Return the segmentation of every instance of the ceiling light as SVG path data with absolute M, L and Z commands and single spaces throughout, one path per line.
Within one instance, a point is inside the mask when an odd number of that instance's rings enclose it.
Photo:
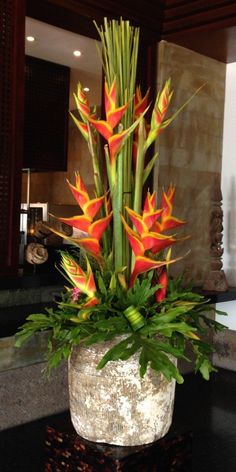
M 85 87 L 83 89 L 85 92 L 89 92 L 91 90 L 87 87 Z
M 35 41 L 35 37 L 31 36 L 27 36 L 26 39 L 27 41 L 31 42 Z
M 73 52 L 74 56 L 79 57 L 81 56 L 81 51 L 77 50 L 76 50 L 74 51 Z

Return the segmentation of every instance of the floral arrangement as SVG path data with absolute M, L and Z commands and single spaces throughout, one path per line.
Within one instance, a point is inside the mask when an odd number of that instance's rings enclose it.
M 162 190 L 161 201 L 158 205 L 156 191 L 143 191 L 158 156 L 157 152 L 150 156 L 153 144 L 161 133 L 176 117 L 189 100 L 167 119 L 167 114 L 173 94 L 169 79 L 158 93 L 152 111 L 149 102 L 149 90 L 143 97 L 140 87 L 136 88 L 136 72 L 138 51 L 139 29 L 130 27 L 128 21 L 104 21 L 104 27 L 98 28 L 102 46 L 101 56 L 105 74 L 104 100 L 105 118 L 99 120 L 95 109 L 91 109 L 82 85 L 78 84 L 77 92 L 74 96 L 79 116 L 70 114 L 87 143 L 93 169 L 95 188 L 95 196 L 90 196 L 80 174 L 76 171 L 74 183 L 67 183 L 79 207 L 79 215 L 69 218 L 60 217 L 59 220 L 79 230 L 79 236 L 68 237 L 75 250 L 61 252 L 61 269 L 67 281 L 67 285 L 56 310 L 48 309 L 43 313 L 30 315 L 17 334 L 16 346 L 20 345 L 37 331 L 49 331 L 48 350 L 47 356 L 49 369 L 56 366 L 63 359 L 67 359 L 74 345 L 89 345 L 117 338 L 117 342 L 99 362 L 98 369 L 102 368 L 108 361 L 119 360 L 125 361 L 135 353 L 139 351 L 140 375 L 144 375 L 148 366 L 164 375 L 167 380 L 174 378 L 181 384 L 183 378 L 171 357 L 187 359 L 185 347 L 190 346 L 194 354 L 196 370 L 207 380 L 214 369 L 209 358 L 214 349 L 205 339 L 209 330 L 220 330 L 225 327 L 207 316 L 213 308 L 204 297 L 185 287 L 182 278 L 172 279 L 168 272 L 169 265 L 178 261 L 172 255 L 172 246 L 185 238 L 176 236 L 176 230 L 186 223 L 175 216 L 174 207 L 175 188 L 171 185 L 167 190 Z M 106 162 L 107 184 L 102 176 Z M 149 124 L 146 117 L 149 113 L 151 117 Z

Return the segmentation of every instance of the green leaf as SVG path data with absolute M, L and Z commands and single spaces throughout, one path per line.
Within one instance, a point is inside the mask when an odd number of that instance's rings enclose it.
M 122 360 L 127 360 L 139 350 L 141 346 L 139 341 L 137 340 L 139 339 L 134 339 L 133 344 L 129 347 L 125 348 L 120 358 Z
M 156 161 L 158 156 L 158 152 L 157 152 L 148 163 L 145 168 L 143 172 L 143 186 L 146 181 Z
M 208 358 L 201 356 L 197 360 L 195 372 L 199 370 L 201 372 L 202 376 L 205 380 L 209 380 L 211 371 L 212 372 L 217 372 L 217 368 L 216 370 L 211 363 Z
M 159 353 L 158 358 L 154 359 L 156 360 L 151 361 L 151 368 L 157 371 L 162 373 L 168 381 L 172 381 L 172 378 L 176 379 L 177 383 L 181 384 L 185 381 L 184 380 L 178 369 L 169 359 L 166 355 L 160 352 Z
M 181 358 L 186 360 L 189 361 L 189 360 L 183 353 L 182 349 L 178 349 L 178 348 L 173 346 L 167 342 L 165 343 L 166 342 L 153 341 L 153 342 L 156 347 L 156 349 L 160 350 L 173 355 L 173 356 L 177 358 Z M 150 341 L 151 343 L 151 340 Z
M 112 317 L 105 320 L 100 320 L 94 323 L 95 330 L 96 329 L 100 331 L 106 331 L 110 332 L 111 331 L 115 331 L 117 335 L 121 332 L 125 332 L 130 331 L 128 322 L 123 316 L 117 317 Z
M 223 316 L 228 316 L 227 312 L 222 311 L 214 308 L 214 307 L 211 306 L 210 308 L 213 308 L 215 312 L 216 313 Z
M 169 382 L 174 377 L 178 383 L 183 383 L 183 378 L 180 374 L 178 369 L 164 352 L 161 351 L 156 342 L 152 340 L 142 339 L 142 348 L 140 364 L 141 368 L 141 375 L 147 367 L 147 362 L 151 362 L 150 363 L 151 368 L 157 371 L 162 373 Z
M 148 359 L 145 352 L 145 349 L 142 349 L 139 357 L 140 371 L 139 369 L 140 375 L 143 378 L 146 372 L 149 360 Z
M 17 338 L 14 345 L 16 347 L 21 347 L 33 334 L 32 330 L 25 330 L 23 331 L 15 334 Z
M 113 361 L 121 359 L 124 351 L 128 346 L 128 345 L 132 344 L 133 340 L 133 335 L 132 335 L 127 338 L 126 339 L 121 341 L 113 347 L 108 351 L 107 352 L 100 361 L 97 367 L 98 370 L 103 368 L 109 361 L 113 360 Z
M 100 293 L 104 294 L 106 297 L 107 293 L 107 290 L 103 280 L 102 276 L 99 274 L 97 278 L 98 284 L 99 289 Z
M 63 346 L 62 346 L 52 353 L 48 359 L 48 365 L 49 373 L 53 367 L 54 368 L 58 367 L 58 366 L 64 357 L 64 351 L 65 347 Z
M 153 296 L 157 289 L 157 286 L 152 287 L 151 280 L 153 276 L 153 271 L 149 271 L 151 272 L 148 276 L 148 277 L 142 280 L 136 279 L 134 286 L 130 289 L 128 290 L 126 295 L 127 297 L 127 301 L 128 305 L 126 306 L 133 305 L 137 307 L 141 307 L 145 306 L 147 301 Z

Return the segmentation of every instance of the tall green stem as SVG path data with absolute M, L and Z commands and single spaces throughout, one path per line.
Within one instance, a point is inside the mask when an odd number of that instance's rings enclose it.
M 133 98 L 135 91 L 137 62 L 139 38 L 139 29 L 131 27 L 129 21 L 120 20 L 120 22 L 113 20 L 110 23 L 106 18 L 104 21 L 104 28 L 96 25 L 102 44 L 102 61 L 108 87 L 110 88 L 115 77 L 117 88 L 117 94 L 116 107 L 121 106 L 128 102 L 129 106 L 122 120 L 123 129 L 128 129 L 133 122 Z M 116 172 L 112 169 L 112 178 L 109 160 L 106 156 L 108 174 L 112 199 L 113 215 L 113 227 L 114 259 L 115 270 L 123 266 L 127 266 L 127 274 L 129 277 L 130 267 L 131 251 L 126 237 L 123 228 L 120 216 L 125 205 L 132 207 L 133 195 L 132 154 L 132 135 L 123 147 L 117 158 Z M 114 129 L 114 133 L 118 132 Z

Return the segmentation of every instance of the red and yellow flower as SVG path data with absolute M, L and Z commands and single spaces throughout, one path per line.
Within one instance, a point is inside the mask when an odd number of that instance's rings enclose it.
M 129 102 L 119 107 L 116 107 L 117 91 L 116 79 L 115 78 L 109 90 L 107 83 L 105 81 L 105 106 L 106 120 L 99 120 L 95 119 L 91 116 L 88 117 L 89 122 L 93 125 L 96 130 L 107 140 L 109 149 L 110 160 L 111 166 L 114 166 L 118 154 L 126 139 L 130 133 L 130 129 L 124 130 L 120 130 L 122 131 L 114 134 L 114 129 L 118 124 L 123 116 L 129 105 Z
M 83 212 L 83 215 L 80 215 L 67 218 L 59 217 L 57 219 L 81 231 L 81 238 L 66 237 L 68 239 L 82 247 L 93 255 L 96 256 L 101 256 L 101 251 L 100 240 L 103 234 L 110 222 L 112 217 L 112 211 L 104 217 L 97 220 L 93 220 L 99 211 L 105 199 L 105 195 L 101 197 L 90 199 L 89 195 L 80 175 L 76 172 L 75 177 L 75 186 L 68 182 L 69 187 L 78 204 Z
M 121 216 L 124 227 L 131 247 L 135 256 L 135 260 L 130 282 L 130 286 L 133 285 L 138 275 L 147 271 L 165 266 L 176 261 L 178 259 L 171 259 L 158 260 L 150 256 L 150 253 L 154 255 L 169 247 L 179 240 L 172 236 L 160 234 L 160 228 L 167 226 L 165 218 L 167 218 L 175 220 L 176 225 L 185 223 L 171 216 L 167 211 L 168 206 L 166 202 L 166 198 L 163 197 L 163 207 L 157 210 L 155 201 L 156 199 L 156 193 L 151 194 L 148 192 L 144 205 L 142 215 L 138 214 L 126 206 L 126 210 L 132 223 L 133 223 L 135 230 L 129 227 L 123 216 Z M 165 196 L 168 195 L 168 202 L 172 204 L 171 211 L 172 212 L 174 192 L 173 187 L 170 188 Z M 161 217 L 161 223 L 156 221 Z
M 150 131 L 149 131 L 145 145 L 146 149 L 148 149 L 150 145 L 154 142 L 162 130 L 167 127 L 171 120 L 165 120 L 169 105 L 174 91 L 170 89 L 170 84 L 171 82 L 169 78 L 165 83 L 162 91 L 158 92 L 154 108 L 152 113 Z
M 167 291 L 168 283 L 168 276 L 166 267 L 165 266 L 158 270 L 157 269 L 156 279 L 157 283 L 162 286 L 162 287 L 158 289 L 155 293 L 155 298 L 158 303 L 165 299 Z
M 155 222 L 154 226 L 155 230 L 160 232 L 174 228 L 182 225 L 186 223 L 185 221 L 178 219 L 172 215 L 175 191 L 175 186 L 174 188 L 171 184 L 166 194 L 163 190 L 162 195 L 162 208 L 161 221 L 159 222 Z
M 88 142 L 89 138 L 89 134 L 88 121 L 89 118 L 96 119 L 96 115 L 89 105 L 89 102 L 84 92 L 80 83 L 78 83 L 77 89 L 77 93 L 75 94 L 74 92 L 74 97 L 78 112 L 79 112 L 81 119 L 82 120 L 77 119 L 74 114 L 70 112 L 70 114 L 74 122 L 87 142 Z M 92 138 L 95 143 L 96 141 L 96 137 L 92 133 Z
M 75 289 L 78 289 L 77 294 L 78 295 L 81 293 L 86 295 L 86 300 L 81 306 L 81 308 L 88 308 L 98 304 L 99 300 L 96 295 L 96 287 L 93 274 L 88 259 L 87 260 L 87 269 L 86 274 L 72 256 L 68 254 L 63 253 L 61 260 L 61 266 L 70 280 Z

